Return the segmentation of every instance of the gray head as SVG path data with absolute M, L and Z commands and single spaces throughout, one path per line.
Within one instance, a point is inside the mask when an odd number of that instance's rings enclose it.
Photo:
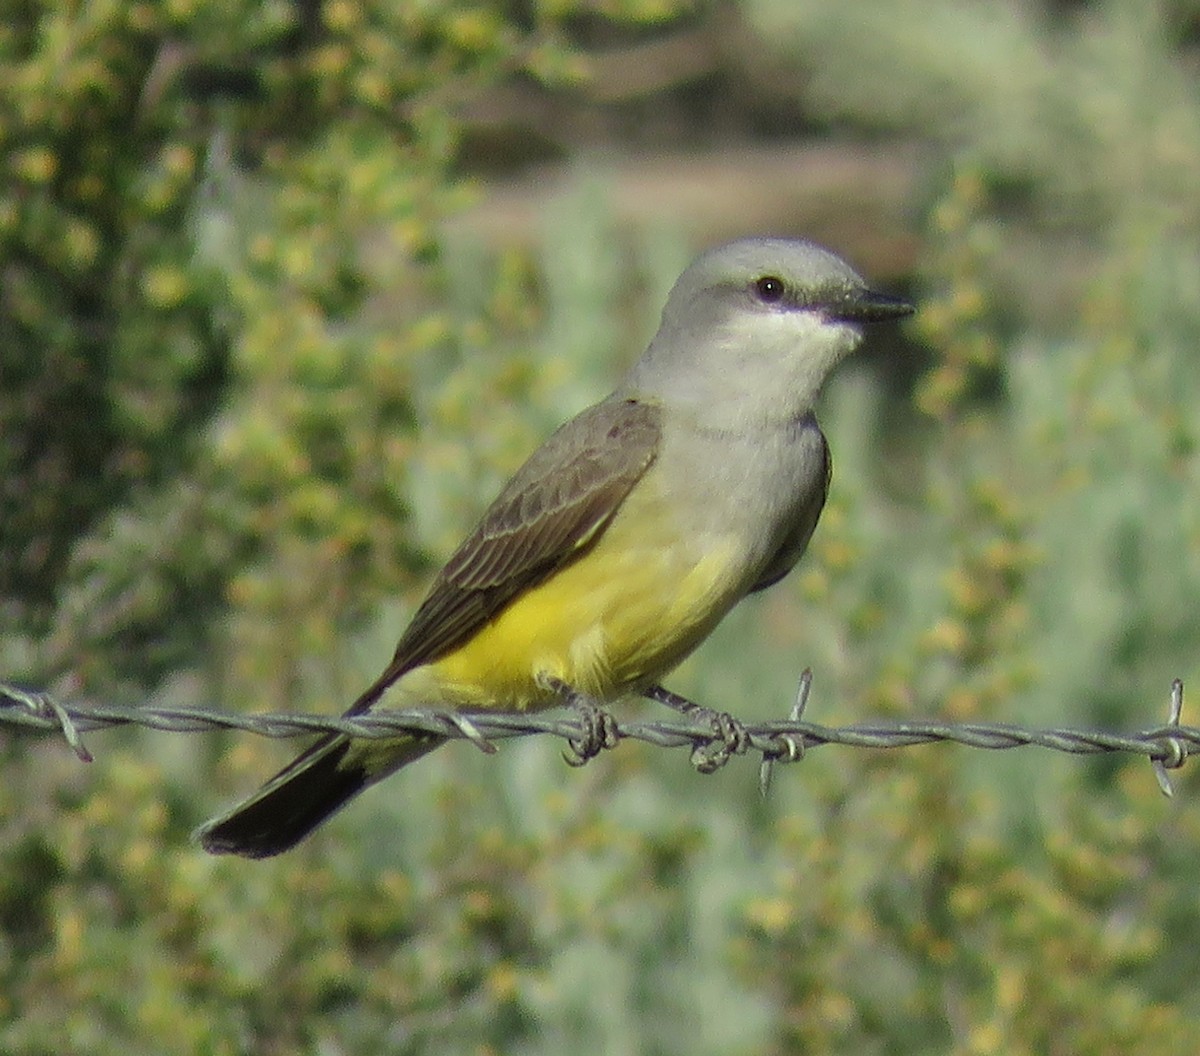
M 681 275 L 668 297 L 660 328 L 641 360 L 632 369 L 621 389 L 655 397 L 672 406 L 695 409 L 710 425 L 725 427 L 762 422 L 793 420 L 809 411 L 829 370 L 861 341 L 863 324 L 910 315 L 914 307 L 902 300 L 870 290 L 860 276 L 837 256 L 808 241 L 749 237 L 702 253 Z

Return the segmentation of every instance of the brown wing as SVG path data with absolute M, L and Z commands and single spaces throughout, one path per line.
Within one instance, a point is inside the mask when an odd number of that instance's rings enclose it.
M 483 516 L 480 523 L 444 566 L 400 641 L 390 666 L 350 709 L 350 714 L 367 710 L 397 678 L 410 669 L 432 661 L 459 646 L 514 599 L 584 552 L 608 523 L 628 493 L 653 462 L 658 449 L 661 411 L 657 405 L 632 399 L 606 400 L 581 413 L 554 433 L 515 474 Z

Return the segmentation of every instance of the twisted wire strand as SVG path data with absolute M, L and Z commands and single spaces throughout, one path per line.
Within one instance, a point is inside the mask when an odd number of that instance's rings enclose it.
M 1200 728 L 1180 725 L 1184 685 L 1178 679 L 1173 682 L 1167 723 L 1131 733 L 1065 728 L 1035 728 L 999 723 L 953 723 L 925 720 L 861 723 L 833 728 L 801 719 L 813 678 L 807 670 L 802 677 L 797 701 L 788 719 L 739 724 L 746 736 L 732 749 L 726 732 L 708 716 L 686 716 L 676 721 L 611 721 L 616 739 L 632 739 L 660 747 L 688 747 L 698 770 L 715 770 L 732 755 L 749 749 L 763 756 L 762 781 L 765 792 L 773 763 L 798 761 L 809 748 L 830 744 L 859 748 L 891 749 L 947 741 L 978 749 L 999 750 L 1035 746 L 1071 754 L 1128 753 L 1150 758 L 1164 794 L 1172 794 L 1167 771 L 1182 766 L 1190 754 L 1200 750 Z M 325 733 L 343 733 L 357 738 L 382 739 L 409 730 L 468 740 L 487 753 L 496 751 L 494 740 L 548 733 L 576 746 L 588 736 L 583 717 L 573 713 L 452 712 L 434 709 L 376 710 L 356 717 L 273 713 L 237 714 L 202 709 L 98 704 L 63 704 L 47 694 L 0 682 L 0 726 L 28 733 L 61 734 L 82 760 L 92 759 L 81 739 L 81 733 L 129 725 L 176 733 L 235 730 L 273 738 L 286 738 Z

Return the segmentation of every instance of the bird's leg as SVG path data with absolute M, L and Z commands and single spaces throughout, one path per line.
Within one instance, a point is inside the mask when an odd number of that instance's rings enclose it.
M 749 745 L 749 738 L 743 724 L 727 712 L 720 712 L 698 704 L 659 685 L 653 685 L 643 692 L 647 698 L 665 704 L 686 716 L 712 725 L 715 735 L 713 740 L 695 747 L 692 754 L 692 763 L 702 773 L 711 773 L 723 766 L 733 754 L 743 754 Z
M 564 705 L 576 713 L 583 728 L 581 739 L 568 741 L 568 749 L 563 752 L 563 759 L 571 766 L 582 766 L 604 749 L 615 747 L 619 738 L 615 720 L 596 700 L 560 679 L 540 672 L 535 679 L 540 686 L 554 693 Z

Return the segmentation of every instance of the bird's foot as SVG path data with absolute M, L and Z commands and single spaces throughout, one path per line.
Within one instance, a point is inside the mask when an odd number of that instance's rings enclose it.
M 645 697 L 664 704 L 690 718 L 711 724 L 714 736 L 696 745 L 692 750 L 691 763 L 701 773 L 712 773 L 726 764 L 732 755 L 745 753 L 749 745 L 749 736 L 743 724 L 730 714 L 705 707 L 670 691 L 659 685 L 654 685 L 645 691 Z
M 619 739 L 617 725 L 611 714 L 592 698 L 553 676 L 539 675 L 537 681 L 545 688 L 553 692 L 565 706 L 574 711 L 580 722 L 582 732 L 580 738 L 568 739 L 568 747 L 562 754 L 565 762 L 572 767 L 581 767 L 605 749 L 616 747 Z

